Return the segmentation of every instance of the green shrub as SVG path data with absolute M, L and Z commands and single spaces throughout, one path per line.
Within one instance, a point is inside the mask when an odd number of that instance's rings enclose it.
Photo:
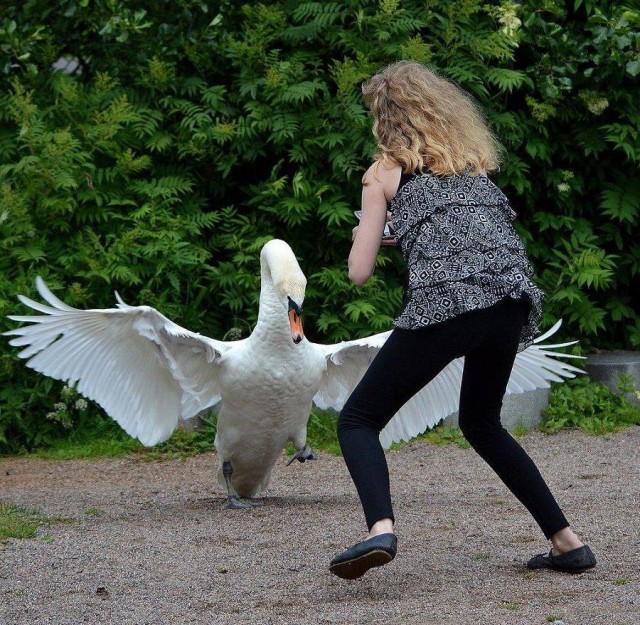
M 348 282 L 345 266 L 363 173 L 375 148 L 358 85 L 384 64 L 408 57 L 434 66 L 478 97 L 509 155 L 497 180 L 512 199 L 540 284 L 548 294 L 543 329 L 562 316 L 566 321 L 560 339 L 580 337 L 583 347 L 640 346 L 637 227 L 640 213 L 638 83 L 638 10 L 614 1 L 534 2 L 351 0 L 344 2 L 267 2 L 242 5 L 225 0 L 214 6 L 200 0 L 158 1 L 151 12 L 134 0 L 68 0 L 55 4 L 34 0 L 5 7 L 0 23 L 0 319 L 0 331 L 13 326 L 4 317 L 19 310 L 16 293 L 34 296 L 33 279 L 39 273 L 71 306 L 111 307 L 116 287 L 127 302 L 151 304 L 182 325 L 216 338 L 247 335 L 257 318 L 259 249 L 272 236 L 290 242 L 310 280 L 304 311 L 308 337 L 330 343 L 387 329 L 401 308 L 403 276 L 398 251 L 384 249 L 375 278 L 360 291 Z M 56 435 L 44 417 L 59 399 L 62 387 L 25 370 L 4 340 L 0 348 L 0 453 L 31 448 Z M 79 63 L 80 72 L 72 76 L 51 72 L 51 64 L 62 57 Z
M 543 411 L 544 419 L 540 427 L 541 431 L 548 433 L 554 433 L 564 428 L 575 427 L 592 434 L 599 434 L 616 431 L 622 428 L 640 424 L 640 407 L 635 406 L 622 396 L 613 392 L 607 385 L 591 381 L 586 375 L 567 382 L 553 385 L 549 403 Z M 626 391 L 624 384 L 619 390 Z

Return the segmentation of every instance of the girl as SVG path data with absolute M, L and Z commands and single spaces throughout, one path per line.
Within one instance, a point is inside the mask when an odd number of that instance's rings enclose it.
M 500 424 L 500 409 L 516 353 L 530 345 L 538 332 L 544 294 L 531 280 L 532 271 L 522 243 L 512 225 L 515 215 L 503 193 L 486 177 L 499 166 L 499 147 L 473 100 L 457 86 L 419 64 L 402 61 L 386 67 L 363 86 L 364 98 L 374 118 L 373 131 L 379 150 L 363 179 L 362 220 L 356 229 L 349 259 L 349 278 L 359 286 L 371 278 L 389 209 L 398 245 L 409 267 L 404 309 L 394 323 L 396 327 L 340 413 L 337 436 L 364 510 L 370 537 L 332 559 L 329 570 L 348 580 L 362 576 L 369 568 L 385 564 L 395 557 L 397 544 L 386 460 L 378 437 L 382 429 L 399 408 L 455 358 L 465 356 L 459 407 L 459 424 L 467 440 L 530 512 L 553 546 L 548 555 L 540 554 L 529 561 L 527 567 L 579 572 L 596 565 L 592 551 L 577 538 L 532 460 Z

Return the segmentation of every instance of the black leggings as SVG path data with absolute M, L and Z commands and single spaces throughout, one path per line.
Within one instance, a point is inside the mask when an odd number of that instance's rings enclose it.
M 394 330 L 349 398 L 340 415 L 338 426 L 338 436 L 345 460 L 360 497 L 369 530 L 378 519 L 393 518 L 387 464 L 378 434 L 400 407 L 429 382 L 453 359 L 465 355 L 459 407 L 459 425 L 465 437 L 480 456 L 486 461 L 533 516 L 547 538 L 569 525 L 536 466 L 528 455 L 500 424 L 500 412 L 504 395 L 517 350 L 521 329 L 528 311 L 528 302 L 506 299 L 488 308 L 471 311 L 449 320 L 417 330 Z

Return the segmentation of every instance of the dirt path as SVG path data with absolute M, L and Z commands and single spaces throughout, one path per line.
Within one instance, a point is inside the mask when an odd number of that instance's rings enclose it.
M 415 443 L 388 454 L 400 537 L 397 560 L 350 583 L 330 575 L 327 562 L 337 552 L 364 537 L 362 513 L 342 460 L 322 454 L 317 462 L 287 467 L 283 457 L 261 508 L 251 512 L 222 510 L 223 497 L 214 480 L 215 455 L 208 454 L 182 461 L 145 461 L 134 458 L 88 461 L 0 460 L 0 500 L 40 511 L 50 517 L 68 517 L 75 521 L 42 527 L 36 540 L 11 540 L 0 553 L 0 625 L 97 625 L 326 624 L 368 623 L 462 625 L 543 624 L 561 620 L 566 625 L 640 625 L 640 531 L 638 525 L 640 490 L 640 426 L 607 437 L 590 437 L 574 430 L 553 436 L 531 433 L 520 440 L 541 469 L 576 530 L 591 544 L 600 561 L 596 569 L 575 577 L 546 571 L 526 572 L 523 561 L 547 548 L 545 539 L 523 508 L 471 450 Z

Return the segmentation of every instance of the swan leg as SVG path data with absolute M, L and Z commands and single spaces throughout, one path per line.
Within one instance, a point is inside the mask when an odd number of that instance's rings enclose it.
M 225 509 L 253 509 L 259 506 L 249 501 L 241 499 L 237 494 L 231 483 L 231 477 L 233 473 L 233 468 L 230 461 L 224 461 L 222 468 L 228 494 L 228 500 L 223 507 Z
M 307 460 L 314 460 L 318 458 L 315 455 L 309 445 L 305 444 L 303 448 L 297 451 L 287 464 L 287 466 L 291 465 L 296 459 L 300 462 L 304 462 Z

